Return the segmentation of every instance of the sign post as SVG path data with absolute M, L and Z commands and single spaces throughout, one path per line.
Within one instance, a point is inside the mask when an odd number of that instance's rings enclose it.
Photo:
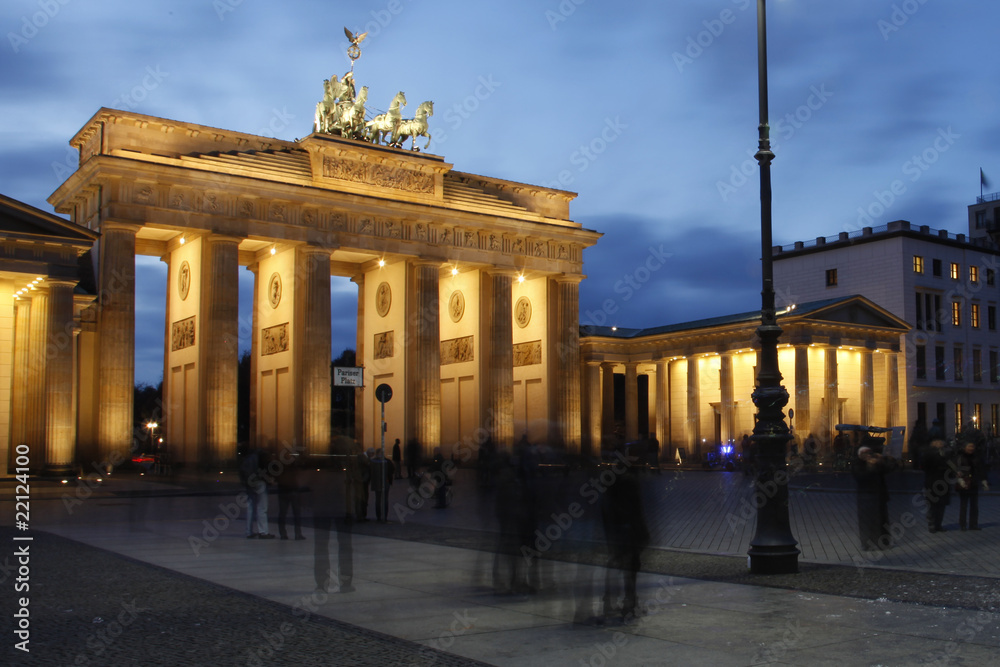
M 380 454 L 375 463 L 373 471 L 373 480 L 377 479 L 377 483 L 372 485 L 376 495 L 376 513 L 378 520 L 384 522 L 387 518 L 386 514 L 388 503 L 388 493 L 389 479 L 388 462 L 385 456 L 385 435 L 387 428 L 385 417 L 385 404 L 392 398 L 392 389 L 388 384 L 382 383 L 375 388 L 375 395 L 381 406 L 381 437 Z

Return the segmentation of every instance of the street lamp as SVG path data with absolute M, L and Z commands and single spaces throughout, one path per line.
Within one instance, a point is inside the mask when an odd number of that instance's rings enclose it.
M 766 18 L 765 0 L 757 0 L 758 27 L 759 137 L 758 151 L 755 156 L 760 168 L 761 230 L 762 258 L 762 295 L 761 324 L 757 330 L 760 341 L 759 364 L 756 387 L 751 397 L 758 411 L 752 437 L 757 449 L 758 473 L 755 490 L 757 510 L 756 533 L 750 543 L 749 554 L 751 572 L 757 574 L 784 574 L 797 572 L 798 548 L 790 529 L 788 506 L 788 479 L 785 460 L 786 444 L 791 437 L 782 410 L 788 401 L 788 393 L 781 383 L 782 378 L 778 364 L 777 341 L 782 331 L 776 319 L 771 232 L 771 191 L 770 164 L 774 156 L 770 148 L 767 96 Z
M 154 421 L 150 420 L 145 425 L 149 432 L 149 442 L 151 447 L 154 447 L 153 437 L 155 429 L 158 427 L 158 423 Z

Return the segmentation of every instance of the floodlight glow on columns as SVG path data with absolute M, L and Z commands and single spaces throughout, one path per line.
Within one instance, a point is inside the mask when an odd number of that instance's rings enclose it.
M 180 239 L 179 243 L 180 245 L 184 245 L 186 241 L 185 237 L 183 235 Z
M 525 280 L 523 273 L 518 276 L 518 283 L 523 283 Z
M 380 268 L 384 268 L 385 264 L 385 260 L 382 258 L 381 257 L 378 261 L 378 265 Z
M 273 257 L 276 253 L 276 247 L 274 246 L 273 245 L 270 249 L 270 253 Z
M 457 267 L 453 267 L 451 271 L 451 275 L 453 276 L 457 276 L 459 272 L 458 268 Z

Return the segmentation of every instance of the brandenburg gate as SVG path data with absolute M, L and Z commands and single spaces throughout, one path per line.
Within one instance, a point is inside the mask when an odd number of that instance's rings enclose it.
M 479 444 L 488 436 L 501 449 L 523 434 L 580 451 L 581 423 L 578 295 L 583 251 L 600 237 L 569 219 L 572 193 L 456 171 L 441 156 L 319 132 L 291 142 L 102 107 L 70 141 L 79 151 L 79 167 L 49 199 L 56 210 L 99 236 L 94 255 L 99 296 L 80 330 L 78 456 L 99 460 L 132 447 L 135 334 L 135 255 L 155 255 L 168 265 L 164 336 L 163 431 L 177 461 L 206 464 L 234 459 L 237 445 L 237 375 L 240 333 L 248 330 L 251 343 L 250 434 L 254 443 L 290 442 L 316 454 L 330 450 L 331 320 L 344 314 L 331 312 L 331 276 L 349 277 L 358 287 L 357 361 L 364 367 L 364 388 L 356 390 L 359 441 L 366 447 L 379 443 L 380 412 L 373 388 L 384 381 L 395 391 L 385 415 L 402 439 L 416 438 L 427 452 L 440 445 L 446 454 L 459 442 Z M 240 319 L 237 279 L 242 266 L 254 275 L 252 315 Z

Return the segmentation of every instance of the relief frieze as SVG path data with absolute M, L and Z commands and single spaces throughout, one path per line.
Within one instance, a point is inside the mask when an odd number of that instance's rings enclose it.
M 514 344 L 513 349 L 513 367 L 519 367 L 542 364 L 542 353 L 541 340 Z
M 465 362 L 474 361 L 474 336 L 468 336 L 441 341 L 440 354 L 440 364 L 445 365 Z
M 323 161 L 323 176 L 351 182 L 404 191 L 430 194 L 434 194 L 434 179 L 432 175 L 376 164 L 372 164 L 348 160 L 341 160 L 326 156 Z
M 261 334 L 261 355 L 265 356 L 289 350 L 288 327 L 288 322 L 262 329 Z
M 171 330 L 171 350 L 176 351 L 190 347 L 195 346 L 195 315 L 191 317 L 172 323 Z
M 374 360 L 392 358 L 394 355 L 394 332 L 392 330 L 374 334 Z

